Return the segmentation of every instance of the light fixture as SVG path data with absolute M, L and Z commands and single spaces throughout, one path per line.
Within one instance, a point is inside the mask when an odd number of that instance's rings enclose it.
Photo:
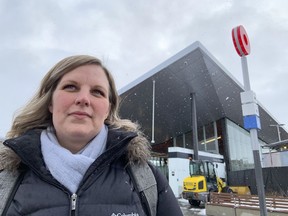
M 215 141 L 217 139 L 217 140 L 221 139 L 221 136 L 216 137 L 218 138 L 213 138 L 206 140 L 206 142 L 202 141 L 204 142 L 201 142 L 201 144 L 205 144 Z

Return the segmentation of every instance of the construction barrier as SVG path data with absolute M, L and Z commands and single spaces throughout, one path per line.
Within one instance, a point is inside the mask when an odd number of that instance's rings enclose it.
M 232 193 L 219 193 L 212 192 L 210 195 L 210 200 L 206 204 L 206 216 L 227 215 L 231 216 L 252 215 L 260 215 L 259 206 L 259 200 L 258 196 L 254 195 L 240 195 Z M 281 216 L 288 215 L 288 197 L 270 196 L 266 196 L 266 205 L 269 216 Z

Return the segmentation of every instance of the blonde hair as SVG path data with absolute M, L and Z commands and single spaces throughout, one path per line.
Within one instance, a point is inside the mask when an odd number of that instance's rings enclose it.
M 52 120 L 52 115 L 49 110 L 49 106 L 51 103 L 53 93 L 59 82 L 63 76 L 76 68 L 85 65 L 89 65 L 94 64 L 100 66 L 104 71 L 107 77 L 109 84 L 109 92 L 110 112 L 105 122 L 107 124 L 112 126 L 116 128 L 123 128 L 124 130 L 133 131 L 137 132 L 138 134 L 142 134 L 139 130 L 139 125 L 130 121 L 131 120 L 120 119 L 118 111 L 119 105 L 119 97 L 116 88 L 115 84 L 114 79 L 112 75 L 99 59 L 92 56 L 86 55 L 78 55 L 74 56 L 71 56 L 64 59 L 59 62 L 54 66 L 50 70 L 44 77 L 41 82 L 40 86 L 38 90 L 32 99 L 21 109 L 19 113 L 15 118 L 12 125 L 11 130 L 7 133 L 7 137 L 11 138 L 19 136 L 23 134 L 27 131 L 31 129 L 37 129 L 35 128 L 44 129 L 49 126 L 53 125 Z

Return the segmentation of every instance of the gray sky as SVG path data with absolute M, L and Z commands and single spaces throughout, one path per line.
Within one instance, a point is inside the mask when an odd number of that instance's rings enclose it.
M 260 102 L 277 120 L 288 128 L 287 101 L 288 83 L 288 1 L 284 0 L 179 0 L 175 1 L 159 0 L 112 0 L 108 1 L 88 0 L 49 0 L 45 1 L 33 0 L 1 0 L 0 5 L 0 26 L 1 30 L 0 39 L 0 75 L 1 79 L 0 92 L 1 105 L 0 120 L 0 137 L 4 137 L 10 127 L 15 111 L 21 107 L 32 97 L 45 73 L 57 62 L 65 57 L 76 54 L 89 54 L 99 57 L 112 72 L 115 78 L 118 90 L 132 81 L 196 41 L 200 41 L 209 51 L 239 82 L 243 83 L 240 57 L 236 53 L 232 41 L 231 33 L 232 29 L 240 24 L 244 26 L 249 36 L 251 47 L 251 54 L 247 57 L 250 77 L 251 87 Z

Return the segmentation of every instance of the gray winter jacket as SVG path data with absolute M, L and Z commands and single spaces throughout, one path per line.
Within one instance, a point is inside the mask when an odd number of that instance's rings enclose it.
M 147 159 L 147 147 L 141 138 L 130 132 L 126 132 L 119 130 L 109 129 L 106 151 L 91 165 L 84 177 L 76 194 L 72 194 L 52 176 L 46 168 L 41 154 L 40 143 L 40 135 L 41 131 L 30 131 L 24 135 L 18 138 L 5 141 L 5 147 L 0 152 L 1 164 L 6 169 L 12 169 L 16 167 L 19 162 L 18 156 L 21 160 L 19 168 L 22 174 L 19 182 L 14 190 L 5 209 L 5 215 L 31 215 L 35 216 L 58 215 L 100 215 L 114 216 L 118 215 L 125 216 L 139 216 L 146 215 L 142 203 L 143 202 L 136 191 L 128 170 L 126 169 L 129 162 L 140 162 Z M 181 211 L 165 177 L 153 166 L 151 168 L 157 181 L 158 197 L 157 215 L 173 216 L 182 215 Z M 13 153 L 16 152 L 17 156 Z

